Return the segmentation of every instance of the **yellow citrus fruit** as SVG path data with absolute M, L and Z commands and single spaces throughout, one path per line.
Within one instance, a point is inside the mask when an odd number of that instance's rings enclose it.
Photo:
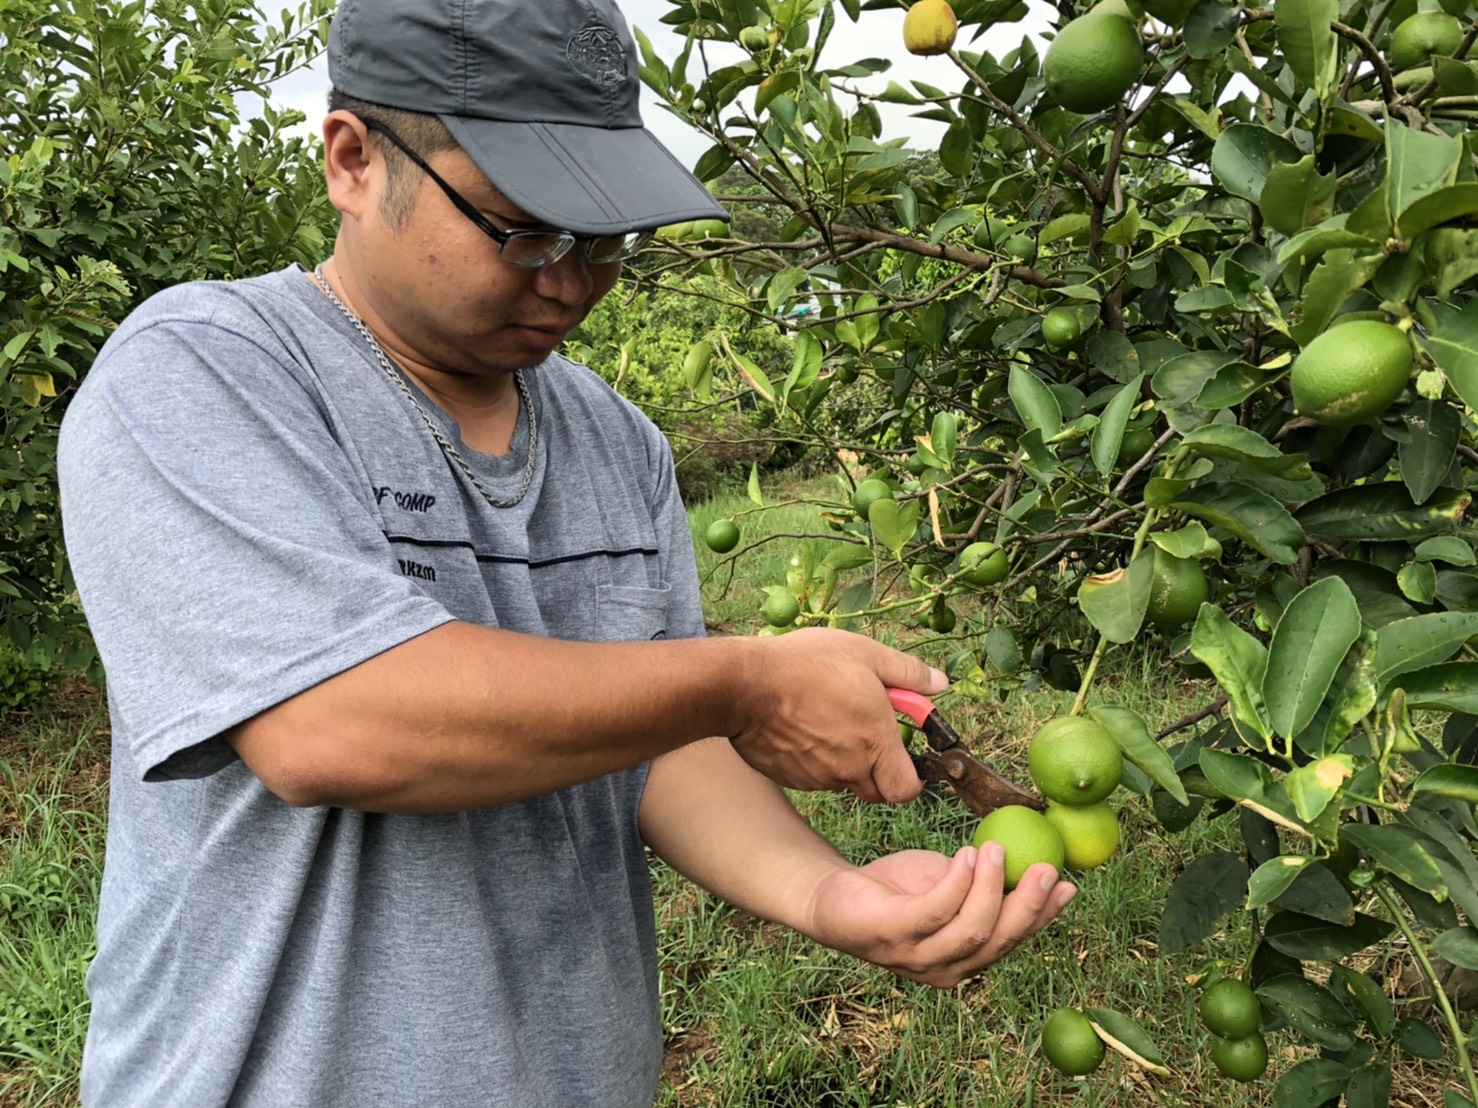
M 1137 30 L 1132 23 L 1116 15 L 1091 13 L 1068 22 L 1051 43 L 1042 65 L 1047 93 L 1053 101 L 1070 111 L 1086 114 L 1102 111 L 1113 106 L 1136 83 L 1144 64 L 1144 53 Z
M 1240 1082 L 1249 1082 L 1257 1079 L 1265 1073 L 1268 1065 L 1268 1054 L 1265 1040 L 1259 1032 L 1239 1039 L 1213 1038 L 1210 1054 L 1215 1067 L 1224 1075 Z
M 880 499 L 893 499 L 893 491 L 887 483 L 877 478 L 868 478 L 860 482 L 855 488 L 852 499 L 853 508 L 864 521 L 868 518 L 868 510 L 873 502 Z
M 1058 832 L 1064 843 L 1066 868 L 1077 871 L 1092 869 L 1104 864 L 1117 850 L 1120 839 L 1120 828 L 1115 810 L 1105 801 L 1084 805 L 1067 805 L 1055 802 L 1048 802 L 1045 816 Z
M 1194 559 L 1176 557 L 1156 546 L 1154 550 L 1150 596 L 1146 616 L 1153 625 L 1163 631 L 1174 629 L 1195 619 L 1202 605 L 1209 597 L 1209 587 L 1204 571 Z
M 1064 716 L 1048 721 L 1033 736 L 1028 749 L 1028 766 L 1031 779 L 1047 800 L 1068 805 L 1089 805 L 1104 800 L 1119 784 L 1122 776 L 1123 758 L 1118 744 L 1107 730 L 1092 719 L 1076 716 Z
M 761 607 L 761 615 L 764 621 L 772 627 L 781 628 L 788 627 L 794 623 L 800 614 L 800 605 L 796 597 L 778 589 L 769 593 Z
M 1314 338 L 1296 358 L 1289 378 L 1296 412 L 1326 425 L 1345 426 L 1371 421 L 1391 405 L 1407 385 L 1413 366 L 1413 351 L 1407 335 L 1394 325 L 1374 320 L 1359 320 L 1332 327 Z
M 958 28 L 956 15 L 947 0 L 919 0 L 909 8 L 904 20 L 903 32 L 905 47 L 910 53 L 925 56 L 947 53 L 954 44 Z
M 1432 56 L 1451 57 L 1460 44 L 1464 33 L 1462 24 L 1456 17 L 1445 12 L 1417 12 L 1399 23 L 1392 33 L 1389 51 L 1389 60 L 1394 70 L 1401 71 L 1432 64 Z
M 997 809 L 979 820 L 971 842 L 977 848 L 988 842 L 998 842 L 1004 850 L 1004 884 L 1007 889 L 1014 889 L 1031 865 L 1046 861 L 1061 871 L 1065 860 L 1064 846 L 1056 830 L 1039 811 L 1020 805 L 1009 805 Z
M 1212 1033 L 1224 1039 L 1232 1040 L 1245 1038 L 1258 1031 L 1261 1019 L 1260 1002 L 1250 986 L 1237 978 L 1224 978 L 1203 991 L 1199 1004 L 1199 1012 L 1203 1023 Z
M 1004 550 L 994 542 L 982 541 L 969 544 L 960 553 L 958 559 L 961 580 L 977 587 L 986 587 L 997 584 L 1006 577 L 1008 569 L 1008 562 Z
M 1048 311 L 1043 317 L 1041 324 L 1041 330 L 1044 341 L 1053 348 L 1062 348 L 1070 345 L 1080 337 L 1082 328 L 1076 313 L 1065 307 L 1057 307 Z
M 1103 1061 L 1106 1052 L 1104 1042 L 1100 1039 L 1086 1015 L 1077 1009 L 1061 1008 L 1050 1014 L 1042 1027 L 1042 1050 L 1050 1064 L 1066 1076 L 1085 1076 L 1095 1071 Z
M 705 544 L 714 552 L 722 554 L 733 550 L 740 538 L 739 526 L 731 519 L 719 518 L 710 523 L 704 533 Z

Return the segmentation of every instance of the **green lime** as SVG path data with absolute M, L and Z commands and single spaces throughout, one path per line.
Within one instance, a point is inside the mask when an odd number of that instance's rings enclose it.
M 1079 716 L 1064 716 L 1048 721 L 1033 736 L 1028 749 L 1028 765 L 1031 778 L 1043 796 L 1049 800 L 1068 805 L 1089 805 L 1103 800 L 1121 783 L 1123 759 L 1118 743 L 1108 731 L 1094 720 Z
M 1014 258 L 1019 258 L 1028 265 L 1035 261 L 1038 251 L 1036 239 L 1031 235 L 1024 233 L 1017 233 L 1008 237 L 1002 245 L 1002 251 L 1007 255 Z
M 870 505 L 878 499 L 893 499 L 893 491 L 887 483 L 877 478 L 868 478 L 859 483 L 853 493 L 852 502 L 853 508 L 861 519 L 867 520 Z
M 1124 432 L 1117 458 L 1118 463 L 1122 468 L 1126 468 L 1138 461 L 1146 454 L 1154 443 L 1156 436 L 1151 428 L 1129 428 Z
M 710 523 L 704 533 L 704 542 L 713 552 L 723 554 L 733 550 L 740 540 L 740 530 L 735 522 L 728 518 L 719 518 Z
M 1106 800 L 1086 805 L 1066 805 L 1055 802 L 1048 802 L 1045 816 L 1058 832 L 1064 843 L 1066 868 L 1077 871 L 1092 869 L 1104 864 L 1117 850 L 1120 840 L 1120 828 L 1116 813 Z
M 1209 599 L 1209 585 L 1200 564 L 1193 559 L 1176 557 L 1155 545 L 1153 555 L 1152 581 L 1146 616 L 1153 625 L 1163 631 L 1168 631 L 1192 621 L 1198 616 L 1201 605 Z
M 1432 64 L 1432 56 L 1451 57 L 1461 43 L 1464 31 L 1461 22 L 1455 17 L 1444 12 L 1417 12 L 1399 23 L 1392 32 L 1389 50 L 1389 59 L 1393 70 L 1402 71 Z
M 1224 1039 L 1243 1039 L 1258 1031 L 1261 1019 L 1260 1002 L 1250 986 L 1237 978 L 1223 978 L 1203 991 L 1199 1004 L 1199 1012 L 1203 1023 L 1212 1033 Z
M 796 597 L 778 588 L 769 592 L 761 607 L 761 615 L 765 622 L 773 627 L 782 628 L 791 626 L 798 619 L 800 612 L 800 604 Z
M 961 580 L 976 587 L 987 587 L 997 584 L 1004 579 L 1008 571 L 1008 561 L 1004 550 L 996 544 L 988 541 L 970 543 L 960 553 L 958 560 Z
M 761 24 L 745 27 L 740 33 L 740 44 L 751 53 L 757 53 L 767 49 L 771 46 L 770 34 L 766 27 Z
M 1136 82 L 1144 65 L 1144 53 L 1137 30 L 1132 23 L 1117 15 L 1089 13 L 1071 21 L 1061 29 L 1049 47 L 1043 63 L 1043 75 L 1048 95 L 1057 104 L 1078 114 L 1090 114 L 1113 107 Z
M 1042 1050 L 1049 1063 L 1066 1076 L 1085 1076 L 1092 1073 L 1101 1065 L 1106 1053 L 1105 1044 L 1098 1036 L 1086 1015 L 1077 1009 L 1060 1008 L 1049 1015 L 1042 1028 Z
M 1041 324 L 1041 330 L 1044 341 L 1053 348 L 1060 349 L 1071 345 L 1080 337 L 1082 328 L 1076 313 L 1066 307 L 1056 307 L 1049 310 L 1043 317 Z
M 1386 410 L 1404 391 L 1413 367 L 1413 351 L 1407 335 L 1394 325 L 1375 320 L 1359 320 L 1332 327 L 1313 339 L 1296 358 L 1289 378 L 1296 412 L 1327 425 L 1344 426 L 1368 422 Z
M 1265 1039 L 1258 1032 L 1246 1037 L 1237 1039 L 1213 1038 L 1210 1054 L 1215 1067 L 1224 1075 L 1240 1082 L 1249 1082 L 1259 1078 L 1267 1071 L 1268 1055 Z
M 990 840 L 999 843 L 1004 851 L 1004 884 L 1007 889 L 1014 889 L 1031 866 L 1039 862 L 1048 862 L 1060 871 L 1065 861 L 1064 846 L 1056 830 L 1039 811 L 1023 806 L 1011 805 L 996 809 L 980 820 L 972 837 L 972 845 L 979 847 Z
M 939 634 L 948 634 L 955 628 L 957 620 L 955 611 L 947 605 L 942 603 L 935 606 L 930 613 L 928 623 L 930 629 Z

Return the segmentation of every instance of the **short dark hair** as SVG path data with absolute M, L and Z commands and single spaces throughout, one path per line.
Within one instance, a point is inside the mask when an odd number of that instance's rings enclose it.
M 347 111 L 365 121 L 373 121 L 388 127 L 425 159 L 438 153 L 461 148 L 448 130 L 437 116 L 367 102 L 334 89 L 329 92 L 328 105 L 330 111 Z M 387 187 L 381 205 L 381 213 L 395 227 L 403 227 L 412 214 L 422 175 L 393 143 L 379 141 L 378 136 L 375 141 L 386 162 Z

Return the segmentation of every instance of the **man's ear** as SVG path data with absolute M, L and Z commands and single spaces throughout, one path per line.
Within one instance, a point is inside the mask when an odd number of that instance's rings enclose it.
M 327 190 L 330 201 L 344 216 L 360 220 L 371 211 L 378 202 L 378 191 L 384 187 L 383 158 L 368 137 L 368 131 L 363 122 L 351 112 L 341 110 L 332 112 L 325 118 L 322 128 Z

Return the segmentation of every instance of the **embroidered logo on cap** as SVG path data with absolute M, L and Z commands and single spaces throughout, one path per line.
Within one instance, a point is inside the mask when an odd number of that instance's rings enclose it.
M 626 75 L 627 59 L 619 38 L 613 30 L 604 24 L 593 23 L 571 36 L 566 45 L 566 54 L 573 68 L 583 77 L 602 89 L 611 89 L 621 84 Z

